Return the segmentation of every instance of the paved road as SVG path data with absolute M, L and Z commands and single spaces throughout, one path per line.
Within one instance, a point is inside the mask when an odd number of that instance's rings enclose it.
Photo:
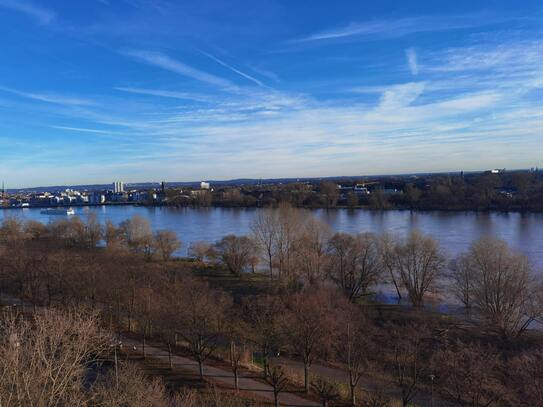
M 273 390 L 271 386 L 262 382 L 240 374 L 239 379 L 239 385 L 240 391 L 247 393 L 251 393 L 256 396 L 274 402 Z M 235 389 L 233 372 L 212 366 L 204 366 L 204 376 L 214 382 L 218 383 L 226 388 Z M 318 407 L 321 405 L 311 400 L 310 401 L 292 393 L 280 393 L 279 399 L 281 406 L 300 407 Z M 199 374 L 197 362 L 189 358 L 173 355 L 172 360 L 173 366 L 189 372 L 198 377 Z M 166 351 L 146 344 L 146 356 L 157 359 L 169 364 L 168 354 Z M 122 341 L 125 346 L 136 346 L 137 349 L 141 349 L 141 342 L 123 337 Z

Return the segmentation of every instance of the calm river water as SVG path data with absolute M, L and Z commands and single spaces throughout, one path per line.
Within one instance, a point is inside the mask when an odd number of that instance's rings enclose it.
M 326 210 L 310 210 L 314 216 L 328 223 L 333 230 L 352 233 L 367 232 L 377 233 L 387 231 L 402 237 L 411 230 L 417 229 L 436 238 L 446 253 L 452 257 L 467 249 L 473 240 L 485 235 L 496 236 L 506 241 L 513 247 L 526 254 L 539 270 L 543 269 L 543 214 L 448 212 L 373 211 L 340 209 Z M 251 222 L 259 208 L 242 209 L 222 208 L 177 208 L 155 207 L 113 206 L 75 207 L 76 215 L 84 217 L 91 212 L 96 213 L 101 222 L 109 219 L 116 224 L 136 214 L 148 218 L 154 230 L 169 229 L 175 231 L 183 243 L 183 248 L 179 254 L 184 254 L 191 242 L 203 240 L 213 242 L 228 234 L 245 234 L 249 232 Z M 46 223 L 59 217 L 41 214 L 39 208 L 19 209 L 0 210 L 0 219 L 10 216 L 36 220 Z

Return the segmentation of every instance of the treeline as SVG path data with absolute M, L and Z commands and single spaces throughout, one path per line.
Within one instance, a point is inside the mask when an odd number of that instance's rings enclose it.
M 542 172 L 515 171 L 516 172 L 440 175 L 433 175 L 413 177 L 403 176 L 394 176 L 377 178 L 370 180 L 329 180 L 318 183 L 294 183 L 259 186 L 249 185 L 238 187 L 221 187 L 213 191 L 207 190 L 196 191 L 192 194 L 184 195 L 175 189 L 167 190 L 165 204 L 176 206 L 268 207 L 276 206 L 285 201 L 296 207 L 315 208 L 346 208 L 434 210 L 488 210 L 511 211 L 543 211 L 543 181 Z M 354 191 L 355 185 L 366 183 L 370 194 L 361 194 Z
M 402 193 L 387 195 L 376 189 L 377 195 L 367 197 L 367 203 L 370 207 L 378 209 L 395 208 L 402 208 L 428 210 L 488 210 L 511 211 L 529 211 L 538 212 L 543 211 L 543 177 L 541 172 L 516 171 L 516 172 L 485 173 L 445 176 L 433 176 L 426 178 L 391 180 L 389 185 Z
M 164 248 L 158 233 L 152 233 L 145 220 L 135 217 L 116 226 L 109 223 L 102 229 L 94 218 L 62 220 L 48 225 L 7 219 L 0 228 L 0 266 L 1 290 L 34 305 L 64 308 L 85 306 L 100 312 L 101 319 L 112 331 L 123 330 L 162 342 L 168 351 L 180 345 L 198 362 L 202 379 L 208 358 L 224 357 L 237 378 L 249 348 L 258 353 L 263 365 L 263 377 L 279 395 L 294 380 L 285 367 L 271 356 L 280 350 L 283 355 L 300 360 L 305 368 L 301 388 L 327 404 L 343 397 L 354 405 L 389 406 L 396 396 L 405 407 L 436 390 L 436 398 L 463 407 L 538 405 L 541 399 L 543 356 L 540 335 L 527 335 L 529 326 L 542 318 L 543 291 L 526 258 L 495 239 L 484 239 L 474 243 L 468 252 L 451 261 L 446 259 L 435 240 L 415 232 L 402 240 L 389 236 L 333 234 L 322 224 L 285 204 L 277 210 L 262 211 L 254 221 L 251 236 L 228 236 L 214 244 L 197 244 L 190 248 L 196 259 L 190 262 L 170 259 L 179 242 L 170 235 Z M 390 283 L 418 310 L 430 296 L 448 289 L 469 311 L 469 320 L 435 317 L 422 311 L 389 313 L 365 300 L 380 283 Z M 246 273 L 258 269 L 261 262 L 273 283 L 259 293 L 232 296 L 228 291 L 211 287 L 193 271 L 208 267 L 222 267 L 241 281 Z M 311 373 L 315 363 L 335 364 L 348 372 L 349 382 L 341 384 Z M 379 377 L 385 379 L 385 387 L 361 386 L 363 377 Z M 113 402 L 111 406 L 137 406 L 130 402 Z M 4 344 L 12 337 L 3 329 Z M 97 247 L 103 238 L 106 247 Z

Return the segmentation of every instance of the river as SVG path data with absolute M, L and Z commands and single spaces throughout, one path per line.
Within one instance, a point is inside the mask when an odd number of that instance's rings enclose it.
M 466 250 L 472 241 L 482 236 L 487 235 L 498 237 L 528 256 L 537 270 L 543 269 L 543 213 L 523 214 L 519 213 L 483 212 L 447 212 L 443 211 L 417 212 L 395 210 L 381 211 L 337 209 L 328 210 L 320 209 L 313 210 L 299 209 L 303 211 L 310 211 L 313 215 L 329 224 L 332 230 L 352 233 L 365 232 L 379 233 L 385 231 L 403 237 L 410 231 L 416 229 L 435 238 L 447 254 L 452 257 Z M 109 219 L 116 224 L 136 214 L 147 218 L 154 230 L 167 229 L 175 231 L 184 245 L 179 254 L 186 254 L 186 250 L 192 242 L 199 241 L 213 242 L 228 234 L 247 234 L 256 212 L 262 209 L 252 208 L 185 208 L 118 206 L 75 207 L 76 215 L 83 217 L 93 211 L 102 222 Z M 0 210 L 0 219 L 10 216 L 36 220 L 46 223 L 59 217 L 41 214 L 38 208 Z

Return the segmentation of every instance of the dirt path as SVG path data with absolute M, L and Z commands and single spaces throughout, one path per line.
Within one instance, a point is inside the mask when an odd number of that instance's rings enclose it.
M 259 398 L 268 400 L 274 402 L 273 390 L 271 386 L 247 376 L 239 375 L 239 387 L 241 392 L 250 393 Z M 232 372 L 212 366 L 204 366 L 204 376 L 214 382 L 231 389 L 235 389 L 234 376 Z M 286 392 L 280 394 L 279 398 L 281 406 L 302 407 L 317 407 L 321 405 L 311 400 L 305 399 L 295 394 Z M 197 378 L 199 374 L 197 362 L 188 358 L 176 355 L 172 355 L 172 364 L 177 367 L 192 374 Z M 145 344 L 146 356 L 157 359 L 169 364 L 168 353 L 162 349 Z M 141 349 L 141 342 L 127 338 L 122 338 L 123 345 L 131 347 L 135 346 L 137 351 Z

